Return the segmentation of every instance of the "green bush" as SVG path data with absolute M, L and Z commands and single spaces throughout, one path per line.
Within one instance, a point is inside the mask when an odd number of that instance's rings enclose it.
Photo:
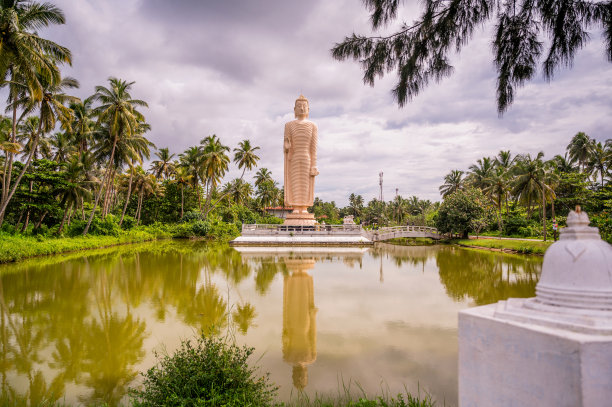
M 122 232 L 122 230 L 118 223 L 119 219 L 110 213 L 103 220 L 97 216 L 93 219 L 87 234 L 99 236 L 119 236 Z M 66 234 L 69 236 L 73 237 L 81 235 L 86 227 L 87 221 L 78 220 L 74 220 L 68 228 Z
M 198 220 L 200 221 L 195 221 L 191 226 L 192 232 L 194 236 L 198 236 L 203 237 L 207 236 L 210 228 L 209 223 L 206 221 L 202 221 Z
M 196 221 L 202 221 L 204 220 L 204 216 L 201 212 L 197 211 L 189 211 L 191 212 L 186 212 L 180 222 L 189 223 Z
M 132 216 L 126 215 L 125 214 L 121 227 L 125 230 L 129 230 L 135 227 L 136 225 L 136 221 Z
M 256 367 L 249 366 L 247 362 L 254 349 L 230 344 L 223 340 L 202 335 L 194 342 L 188 340 L 183 341 L 179 349 L 172 355 L 158 356 L 158 364 L 147 371 L 144 375 L 143 389 L 130 389 L 130 397 L 134 406 L 150 407 L 161 406 L 266 406 L 273 405 L 277 390 L 269 381 L 269 374 L 259 375 Z
M 17 230 L 15 226 L 7 222 L 3 223 L 2 228 L 0 228 L 0 232 L 3 232 L 7 234 L 13 235 L 17 233 Z
M 504 226 L 503 224 L 504 228 L 505 235 L 511 236 L 513 235 L 524 236 L 525 230 L 521 231 L 521 228 L 526 228 L 530 222 L 523 216 L 512 216 L 505 220 Z
M 171 227 L 170 232 L 172 235 L 172 237 L 179 238 L 190 238 L 194 236 L 192 228 L 192 225 L 188 223 L 179 223 L 181 224 L 174 225 Z

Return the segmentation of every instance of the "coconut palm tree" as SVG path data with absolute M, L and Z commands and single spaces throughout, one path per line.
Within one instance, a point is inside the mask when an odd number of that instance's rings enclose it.
M 609 140 L 605 145 L 600 142 L 596 142 L 593 140 L 589 149 L 589 153 L 585 167 L 585 171 L 596 180 L 598 175 L 599 175 L 601 182 L 602 189 L 604 185 L 604 178 L 609 175 L 610 167 L 612 160 L 612 147 L 611 149 Z
M 591 147 L 592 141 L 588 135 L 583 132 L 578 132 L 572 139 L 566 148 L 572 163 L 577 163 L 579 166 L 581 171 L 584 171 L 587 162 L 590 154 Z
M 239 169 L 243 169 L 240 179 L 242 180 L 244 176 L 246 170 L 251 170 L 256 167 L 258 162 L 260 158 L 254 153 L 261 148 L 257 146 L 253 147 L 249 140 L 245 139 L 239 143 L 239 147 L 234 149 L 234 158 L 233 162 L 237 164 Z
M 489 157 L 483 157 L 482 159 L 478 159 L 476 164 L 469 167 L 470 171 L 467 177 L 468 182 L 474 187 L 482 190 L 486 189 L 489 185 L 489 181 L 490 177 L 494 174 L 494 164 L 493 160 Z
M 69 157 L 74 151 L 72 140 L 69 133 L 65 132 L 56 132 L 49 140 L 49 144 L 55 149 L 52 160 L 58 162 L 58 163 L 67 162 Z
M 273 181 L 271 171 L 264 167 L 265 168 L 260 168 L 257 172 L 255 176 L 255 181 L 254 183 L 256 187 L 258 187 L 265 182 L 269 181 Z
M 439 187 L 439 190 L 443 198 L 444 198 L 453 193 L 461 189 L 463 189 L 464 185 L 464 180 L 462 179 L 464 172 L 460 170 L 453 170 L 444 177 L 444 184 Z
M 36 116 L 29 116 L 18 125 L 17 141 L 23 146 L 22 151 L 22 159 L 26 160 L 32 150 L 35 139 L 39 140 L 34 148 L 33 156 L 33 160 L 37 160 L 40 158 L 44 158 L 48 159 L 51 158 L 52 152 L 51 153 L 52 147 L 49 138 L 44 133 L 36 137 L 39 127 L 40 119 Z
M 260 148 L 258 147 L 252 147 L 249 140 L 244 140 L 239 143 L 239 148 L 234 148 L 234 163 L 236 163 L 239 169 L 243 168 L 243 171 L 240 178 L 233 181 L 237 184 L 232 188 L 228 188 L 207 211 L 206 215 L 216 207 L 226 196 L 232 192 L 240 194 L 240 188 L 244 188 L 243 178 L 247 169 L 250 170 L 255 167 L 259 158 L 254 152 Z M 248 192 L 243 190 L 242 192 Z
M 202 140 L 201 143 L 203 144 L 202 155 L 203 172 L 207 195 L 205 206 L 205 213 L 208 215 L 211 199 L 216 187 L 227 171 L 230 159 L 227 153 L 230 149 L 226 146 L 222 144 L 215 134 Z
M 506 209 L 507 207 L 507 197 L 510 191 L 510 185 L 507 173 L 503 167 L 500 166 L 495 168 L 495 173 L 487 180 L 488 187 L 483 191 L 495 205 L 497 209 L 498 225 L 499 230 L 501 233 L 503 229 L 502 212 L 502 204 L 506 199 Z
M 190 177 L 191 183 L 198 198 L 198 206 L 200 211 L 202 210 L 201 201 L 201 194 L 199 188 L 199 184 L 202 165 L 202 159 L 201 148 L 194 146 L 189 148 L 183 153 L 179 155 L 180 166 L 185 169 L 185 170 Z
M 78 101 L 78 98 L 66 94 L 65 90 L 79 87 L 78 81 L 69 77 L 62 79 L 58 82 L 50 82 L 41 76 L 39 78 L 42 88 L 42 99 L 37 99 L 29 95 L 19 100 L 15 100 L 14 103 L 23 108 L 24 114 L 29 114 L 36 110 L 39 112 L 39 119 L 38 128 L 32 141 L 31 150 L 26 162 L 5 200 L 2 203 L 0 207 L 0 225 L 2 225 L 7 206 L 14 194 L 23 176 L 28 169 L 32 161 L 41 134 L 48 133 L 54 129 L 58 121 L 61 123 L 64 130 L 71 131 L 72 111 L 64 105 L 68 103 Z
M 60 9 L 49 3 L 42 3 L 26 0 L 4 0 L 0 4 L 0 87 L 9 86 L 7 111 L 12 110 L 12 135 L 9 141 L 15 144 L 17 136 L 17 126 L 18 122 L 17 113 L 19 105 L 14 102 L 29 94 L 32 98 L 41 101 L 44 85 L 41 81 L 42 78 L 47 83 L 57 83 L 61 81 L 60 71 L 56 64 L 71 63 L 70 51 L 52 41 L 39 37 L 37 31 L 41 28 L 52 25 L 65 23 L 64 15 Z M 5 162 L 5 170 L 3 174 L 3 190 L 0 199 L 0 206 L 8 203 L 11 184 L 14 153 L 7 152 L 9 158 Z M 4 216 L 2 212 L 0 219 L 0 225 Z
M 239 178 L 237 178 L 226 184 L 225 185 L 223 191 L 223 196 L 229 196 L 237 204 L 243 204 L 249 199 L 253 192 L 251 184 Z
M 511 168 L 514 162 L 516 157 L 512 157 L 510 150 L 501 150 L 495 158 L 494 163 L 496 167 L 500 168 L 500 167 L 507 171 Z
M 349 205 L 352 215 L 356 217 L 360 217 L 363 210 L 364 203 L 363 196 L 353 193 L 349 196 Z
M 135 214 L 137 225 L 140 223 L 142 209 L 142 205 L 145 195 L 154 194 L 156 190 L 157 181 L 154 175 L 146 173 L 142 167 L 138 166 L 135 171 L 134 181 L 136 186 L 135 188 L 138 192 L 138 201 L 136 215 Z
M 74 155 L 65 165 L 66 178 L 65 176 L 66 186 L 63 190 L 62 194 L 61 203 L 64 207 L 64 214 L 58 230 L 58 235 L 61 235 L 64 226 L 69 214 L 73 207 L 77 206 L 82 200 L 87 199 L 91 196 L 89 185 L 90 183 L 84 170 L 83 163 L 79 155 Z
M 139 129 L 139 124 L 145 122 L 144 117 L 137 109 L 137 107 L 148 107 L 147 103 L 138 99 L 133 99 L 129 92 L 132 86 L 136 82 L 128 82 L 117 78 L 111 77 L 109 80 L 109 87 L 97 86 L 93 99 L 102 103 L 92 111 L 98 118 L 98 123 L 103 123 L 107 124 L 112 144 L 110 151 L 108 164 L 103 178 L 95 198 L 93 207 L 87 224 L 83 232 L 83 236 L 87 234 L 92 221 L 104 186 L 108 179 L 110 182 L 110 175 L 112 170 L 116 147 L 121 137 L 129 137 L 137 133 Z
M 127 165 L 131 168 L 137 163 L 142 164 L 143 160 L 150 158 L 150 149 L 155 147 L 153 143 L 147 139 L 144 135 L 150 129 L 150 125 L 140 122 L 135 133 L 130 136 L 121 137 L 116 144 L 114 164 L 110 180 L 114 179 L 116 173 L 120 172 L 122 168 Z M 108 155 L 112 145 L 112 139 L 106 125 L 101 127 L 103 131 L 101 141 L 96 147 L 96 155 L 99 162 L 104 162 L 108 159 Z M 110 194 L 113 188 L 107 188 L 104 201 L 102 216 L 106 216 L 110 208 Z M 128 190 L 122 213 L 121 219 L 123 219 L 131 194 L 131 180 L 128 184 Z M 120 225 L 122 224 L 122 220 L 120 220 Z
M 410 207 L 410 203 L 399 195 L 398 194 L 390 204 L 389 209 L 391 210 L 392 216 L 395 220 L 398 225 L 400 225 L 404 222 L 404 217 L 407 207 Z
M 546 163 L 542 161 L 544 153 L 540 151 L 534 159 L 528 154 L 521 156 L 515 168 L 515 178 L 513 192 L 523 203 L 527 202 L 528 218 L 531 216 L 531 205 L 533 201 L 539 199 L 541 206 L 543 233 L 544 240 L 546 240 L 546 205 L 549 198 L 554 200 L 555 196 L 553 186 L 557 183 L 557 178 L 552 169 L 552 165 Z
M 5 0 L 0 3 L 0 45 L 0 78 L 4 79 L 8 77 L 12 80 L 17 72 L 24 78 L 31 95 L 35 100 L 41 100 L 44 92 L 45 83 L 60 83 L 61 77 L 57 63 L 71 63 L 71 54 L 68 49 L 59 45 L 52 41 L 39 37 L 37 31 L 41 28 L 53 25 L 60 25 L 65 23 L 64 13 L 57 7 L 50 3 L 40 3 L 28 0 Z
M 152 168 L 156 177 L 159 178 L 163 177 L 164 179 L 168 179 L 169 173 L 173 170 L 173 165 L 172 160 L 175 154 L 169 154 L 169 148 L 160 148 L 155 154 L 159 159 L 152 162 Z
M 189 174 L 188 170 L 184 167 L 177 167 L 174 174 L 174 178 L 173 182 L 177 183 L 181 189 L 181 213 L 180 218 L 182 219 L 184 215 L 184 188 L 190 185 L 191 180 L 193 176 Z
M 565 156 L 557 155 L 552 159 L 552 161 L 557 172 L 562 173 L 568 173 L 576 171 L 576 167 L 573 166 L 571 161 L 568 156 L 567 152 L 563 155 Z
M 72 136 L 79 153 L 87 151 L 92 139 L 92 135 L 95 130 L 96 124 L 92 118 L 93 112 L 92 114 L 93 95 L 79 103 L 72 103 L 69 107 L 73 112 L 74 120 L 72 126 Z
M 514 196 L 527 207 L 527 218 L 531 217 L 533 202 L 538 199 L 541 192 L 540 183 L 544 175 L 544 164 L 542 160 L 544 153 L 540 151 L 534 159 L 530 154 L 522 155 L 517 158 L 517 162 L 513 170 L 515 178 L 513 183 L 512 194 Z
M 273 206 L 274 203 L 278 201 L 278 192 L 277 183 L 272 180 L 267 180 L 259 185 L 257 192 L 257 197 L 262 207 L 262 211 L 265 212 L 265 207 Z

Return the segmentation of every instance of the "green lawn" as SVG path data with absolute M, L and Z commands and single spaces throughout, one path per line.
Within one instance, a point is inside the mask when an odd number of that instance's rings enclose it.
M 455 240 L 454 243 L 465 246 L 478 247 L 496 249 L 503 249 L 525 254 L 534 254 L 543 255 L 546 250 L 553 242 L 551 241 L 544 242 L 540 241 L 514 240 L 510 239 L 464 239 L 462 240 Z

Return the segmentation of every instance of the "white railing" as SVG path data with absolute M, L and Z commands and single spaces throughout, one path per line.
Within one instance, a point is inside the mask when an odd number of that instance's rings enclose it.
M 300 235 L 361 235 L 373 241 L 380 241 L 387 240 L 399 237 L 427 237 L 437 239 L 442 237 L 436 228 L 424 226 L 407 226 L 385 227 L 375 230 L 365 230 L 359 225 L 326 225 L 304 226 L 295 226 L 272 224 L 244 224 L 242 227 L 242 236 L 260 236 L 283 235 L 287 236 Z
M 243 224 L 242 229 L 242 235 L 290 235 L 294 234 L 307 235 L 350 235 L 361 234 L 362 230 L 361 225 L 326 225 L 304 226 L 296 226 L 272 224 Z

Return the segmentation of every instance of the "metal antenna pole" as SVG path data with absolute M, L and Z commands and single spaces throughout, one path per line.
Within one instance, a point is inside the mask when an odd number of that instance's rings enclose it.
M 383 190 L 383 173 L 382 170 L 379 174 L 379 178 L 380 192 L 380 201 L 382 202 L 384 201 Z

